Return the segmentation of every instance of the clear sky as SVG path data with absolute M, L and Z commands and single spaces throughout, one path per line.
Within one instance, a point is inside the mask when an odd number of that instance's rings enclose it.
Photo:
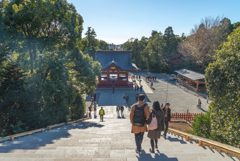
M 142 36 L 149 37 L 153 29 L 163 33 L 168 26 L 172 26 L 173 30 L 176 35 L 180 35 L 183 33 L 189 35 L 192 28 L 200 23 L 201 19 L 210 16 L 215 17 L 217 16 L 229 18 L 232 23 L 240 21 L 240 0 L 168 0 L 68 0 L 68 2 L 73 4 L 76 8 L 78 13 L 83 17 L 84 21 L 83 25 L 84 29 L 83 34 L 84 38 L 87 27 L 92 27 L 96 31 L 97 39 L 100 39 L 110 43 L 120 44 L 125 42 L 132 37 L 135 38 L 141 39 Z

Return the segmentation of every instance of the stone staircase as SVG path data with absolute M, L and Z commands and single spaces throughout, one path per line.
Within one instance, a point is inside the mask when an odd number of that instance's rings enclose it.
M 54 161 L 60 160 L 93 161 L 150 161 L 152 160 L 167 161 L 232 161 L 238 159 L 229 157 L 214 150 L 209 149 L 206 147 L 199 147 L 198 144 L 191 142 L 187 142 L 180 137 L 169 134 L 165 140 L 162 136 L 158 144 L 159 147 L 154 154 L 149 153 L 150 141 L 147 137 L 147 133 L 145 133 L 142 148 L 143 148 L 141 154 L 136 154 L 135 151 L 136 146 L 135 145 L 134 134 L 130 133 L 131 129 L 131 126 L 129 118 L 129 112 L 126 108 L 124 112 L 124 117 L 117 117 L 115 110 L 115 106 L 104 106 L 105 112 L 104 122 L 99 122 L 99 116 L 96 118 L 63 127 L 58 128 L 48 131 L 16 139 L 12 142 L 8 141 L 0 144 L 0 161 Z

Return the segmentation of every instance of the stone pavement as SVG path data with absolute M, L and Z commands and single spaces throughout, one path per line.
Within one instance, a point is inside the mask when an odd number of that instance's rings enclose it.
M 150 93 L 146 92 L 147 97 L 148 97 L 152 105 L 153 101 L 158 101 L 164 104 L 166 101 L 170 103 L 170 107 L 172 110 L 172 112 L 182 113 L 186 113 L 188 108 L 190 113 L 203 113 L 208 110 L 208 105 L 209 105 L 206 101 L 206 94 L 202 93 L 199 94 L 189 89 L 189 90 L 185 91 L 177 86 L 174 81 L 170 81 L 169 78 L 168 80 L 169 76 L 168 74 L 150 73 L 145 72 L 141 72 L 137 73 L 130 73 L 136 75 L 141 75 L 141 77 L 144 81 L 145 83 L 145 76 L 150 75 L 157 75 L 157 79 L 153 84 L 153 90 L 152 88 L 153 93 Z M 199 109 L 196 107 L 198 99 L 200 99 L 202 103 L 202 109 Z M 149 84 L 143 83 L 141 85 L 145 86 Z
M 8 141 L 0 144 L 0 160 L 3 161 L 74 161 L 72 160 L 81 161 L 150 161 L 152 160 L 165 161 L 231 161 L 236 160 L 236 158 L 231 158 L 219 153 L 214 150 L 211 150 L 206 147 L 199 147 L 198 144 L 191 142 L 186 142 L 185 139 L 169 134 L 165 140 L 162 136 L 158 143 L 159 148 L 154 155 L 149 153 L 150 141 L 147 137 L 147 133 L 145 133 L 142 148 L 141 154 L 135 154 L 135 145 L 134 136 L 131 132 L 131 126 L 129 118 L 129 111 L 125 109 L 123 118 L 116 116 L 115 106 L 104 106 L 106 115 L 104 118 L 104 122 L 99 122 L 99 117 L 82 122 L 77 123 L 63 127 L 61 127 L 44 132 L 16 139 L 12 142 Z
M 157 75 L 157 79 L 153 85 L 153 89 L 150 88 L 148 84 L 145 80 L 145 78 L 149 73 L 139 72 L 141 73 L 132 73 L 136 75 L 141 75 L 142 83 L 143 87 L 143 91 L 138 90 L 127 88 L 115 88 L 114 95 L 112 92 L 112 88 L 100 88 L 95 90 L 97 96 L 97 100 L 98 106 L 114 106 L 123 104 L 125 106 L 130 107 L 136 102 L 136 97 L 135 99 L 136 94 L 141 94 L 139 93 L 145 94 L 146 98 L 146 104 L 147 102 L 151 108 L 154 101 L 158 101 L 164 104 L 166 101 L 170 103 L 170 107 L 173 113 L 186 113 L 188 108 L 190 113 L 203 113 L 208 110 L 208 103 L 206 103 L 206 97 L 198 96 L 197 93 L 189 90 L 187 92 L 177 86 L 174 81 L 169 81 L 168 79 L 169 75 L 165 74 L 152 74 Z M 198 99 L 201 99 L 202 103 L 202 109 L 199 109 L 196 107 Z M 129 99 L 128 103 L 123 103 L 123 96 L 129 95 Z M 90 100 L 90 96 L 85 97 L 88 103 Z M 139 85 L 139 81 L 137 79 L 136 83 Z

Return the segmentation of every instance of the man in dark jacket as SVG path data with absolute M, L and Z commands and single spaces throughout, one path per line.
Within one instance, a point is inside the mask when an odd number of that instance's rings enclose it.
M 123 117 L 124 106 L 122 104 L 120 108 L 121 112 L 121 117 Z
M 129 97 L 127 94 L 126 99 L 126 103 L 128 103 Z
M 167 102 L 162 110 L 164 111 L 165 122 L 165 126 L 164 135 L 165 137 L 168 130 L 168 124 L 170 123 L 171 117 L 171 110 L 169 106 L 171 105 Z
M 96 93 L 94 93 L 94 101 L 96 101 Z

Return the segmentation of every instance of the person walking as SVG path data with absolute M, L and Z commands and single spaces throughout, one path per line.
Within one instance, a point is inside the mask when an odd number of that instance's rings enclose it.
M 127 94 L 126 99 L 126 103 L 128 103 L 129 97 Z
M 157 78 L 157 75 L 155 75 L 155 82 Z
M 171 105 L 167 102 L 162 110 L 163 110 L 164 114 L 164 121 L 165 125 L 164 136 L 166 137 L 167 132 L 168 130 L 168 126 L 170 122 L 171 118 L 171 110 L 169 106 Z
M 140 87 L 140 93 L 142 90 L 142 84 Z
M 140 81 L 141 77 L 139 74 L 139 79 Z
M 147 137 L 150 138 L 151 149 L 149 149 L 150 153 L 155 153 L 154 148 L 154 141 L 155 143 L 155 148 L 158 148 L 158 139 L 160 139 L 161 133 L 164 129 L 164 113 L 160 107 L 160 105 L 158 101 L 153 102 L 152 111 L 150 114 L 149 118 L 146 122 L 149 126 L 149 131 Z M 156 128 L 155 126 L 154 128 L 154 123 L 156 123 Z M 152 127 L 150 127 L 152 123 L 153 125 Z
M 153 83 L 152 81 L 150 87 L 151 85 L 151 89 L 153 86 Z
M 94 97 L 92 95 L 91 100 L 91 105 L 95 104 L 94 103 Z
M 135 86 L 135 92 L 137 88 L 137 87 L 136 83 Z
M 143 80 L 139 79 L 139 83 L 141 86 L 141 81 Z
M 120 111 L 119 105 L 117 105 L 116 110 L 118 117 L 119 115 L 119 109 Z
M 105 110 L 104 112 L 103 107 L 101 107 L 100 111 L 99 109 L 100 121 L 104 122 L 103 121 L 103 117 L 105 114 Z
M 89 112 L 89 117 L 91 117 L 92 107 L 92 106 L 91 104 L 88 108 Z
M 136 96 L 136 101 L 138 101 L 138 94 L 136 94 L 136 95 L 135 98 Z
M 123 97 L 123 102 L 125 105 L 126 99 L 125 94 Z
M 96 101 L 96 93 L 94 93 L 94 101 Z
M 209 95 L 207 95 L 207 104 L 209 100 Z
M 94 106 L 94 116 L 97 116 L 96 112 L 97 110 L 96 103 Z
M 200 99 L 198 99 L 198 108 L 201 108 L 201 104 L 202 104 Z
M 149 119 L 149 114 L 150 114 L 149 110 L 149 106 L 145 103 L 144 104 L 145 99 L 145 95 L 144 94 L 140 94 L 138 97 L 138 101 L 137 103 L 132 105 L 130 115 L 130 121 L 132 125 L 132 128 L 131 133 L 134 133 L 135 137 L 136 149 L 136 153 L 140 153 L 141 151 L 141 145 L 143 140 L 144 132 L 148 132 L 147 126 L 145 121 Z
M 121 108 L 121 117 L 123 117 L 124 106 L 122 104 L 120 110 Z
M 113 94 L 114 94 L 115 86 L 113 84 L 112 89 Z

